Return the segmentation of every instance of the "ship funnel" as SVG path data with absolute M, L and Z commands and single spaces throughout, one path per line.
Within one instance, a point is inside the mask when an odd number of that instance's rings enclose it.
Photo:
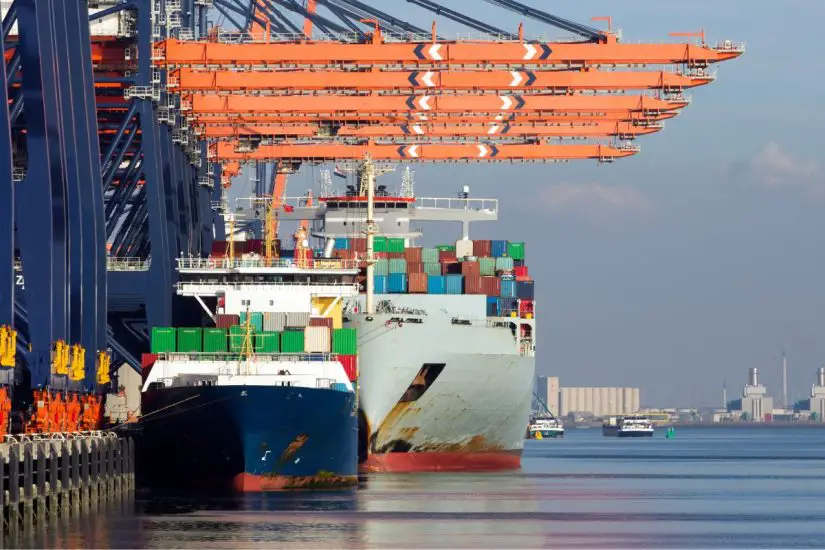
M 335 240 L 332 238 L 328 238 L 325 243 L 323 254 L 323 258 L 328 258 L 326 259 L 332 258 L 335 245 Z
M 823 387 L 825 387 L 825 367 L 820 367 L 819 369 L 818 367 L 817 380 L 817 385 Z
M 752 386 L 758 386 L 758 372 L 757 368 L 750 368 L 749 371 L 749 385 Z

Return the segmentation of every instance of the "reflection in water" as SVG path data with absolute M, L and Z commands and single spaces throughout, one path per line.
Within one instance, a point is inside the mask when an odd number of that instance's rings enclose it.
M 221 498 L 138 493 L 137 502 L 107 506 L 80 518 L 60 519 L 31 533 L 3 542 L 3 547 L 84 548 L 381 548 L 688 548 L 825 547 L 825 439 L 821 430 L 768 429 L 707 431 L 682 429 L 676 439 L 627 440 L 604 438 L 595 430 L 574 430 L 562 440 L 528 441 L 522 471 L 505 474 L 372 474 L 363 478 L 357 491 L 274 493 Z

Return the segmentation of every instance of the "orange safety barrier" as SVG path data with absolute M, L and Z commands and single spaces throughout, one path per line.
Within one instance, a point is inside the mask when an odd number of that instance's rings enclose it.
M 0 388 L 0 441 L 9 433 L 10 425 L 11 399 L 7 388 Z

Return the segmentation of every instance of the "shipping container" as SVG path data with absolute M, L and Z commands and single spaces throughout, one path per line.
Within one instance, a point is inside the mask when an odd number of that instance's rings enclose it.
M 333 352 L 337 354 L 349 355 L 353 355 L 357 354 L 357 333 L 356 329 L 342 328 L 333 331 Z
M 495 258 L 487 257 L 482 257 L 478 260 L 480 272 L 480 275 L 485 276 L 491 276 L 495 274 L 495 270 L 496 262 Z
M 389 275 L 389 260 L 385 259 L 378 259 L 374 266 L 374 275 L 380 275 L 384 276 Z
M 389 259 L 389 274 L 407 274 L 407 262 L 402 258 L 398 259 Z
M 490 240 L 474 240 L 473 243 L 473 252 L 468 255 L 473 255 L 479 257 L 492 257 L 492 246 Z
M 438 295 L 446 293 L 446 280 L 445 276 L 441 275 L 428 275 L 428 294 L 434 294 Z
M 216 328 L 228 329 L 233 326 L 238 325 L 240 321 L 239 315 L 229 314 L 216 314 Z
M 402 252 L 388 252 L 387 254 L 387 258 L 391 261 L 394 259 L 404 259 L 404 253 Z
M 513 259 L 509 257 L 499 257 L 495 259 L 496 263 L 496 271 L 513 271 L 514 267 Z
M 264 312 L 263 323 L 263 332 L 282 332 L 286 326 L 287 317 L 285 312 Z
M 330 338 L 330 331 L 328 327 L 309 326 L 305 328 L 304 339 L 304 351 L 308 353 L 329 353 L 331 345 Z
M 351 382 L 354 382 L 358 377 L 358 355 L 350 355 L 340 354 L 336 357 L 342 365 L 346 374 Z
M 304 353 L 305 344 L 304 339 L 305 335 L 304 330 L 285 330 L 281 335 L 281 349 L 282 353 Z
M 492 296 L 488 296 L 487 301 L 487 316 L 494 317 L 498 316 L 498 312 L 499 298 Z
M 525 260 L 514 259 L 514 266 L 518 267 L 522 267 L 526 265 L 526 264 Z
M 388 251 L 388 243 L 386 237 L 382 237 L 376 236 L 373 240 L 373 246 L 374 252 L 384 252 L 384 253 Z
M 483 290 L 481 278 L 479 275 L 465 275 L 464 285 L 464 294 L 483 294 Z
M 452 252 L 455 253 L 456 249 L 457 248 L 453 245 L 440 245 L 436 246 L 436 248 L 439 252 L 444 251 Z
M 518 305 L 519 313 L 521 317 L 526 317 L 534 315 L 534 301 L 526 299 L 520 299 Z
M 203 328 L 203 351 L 206 353 L 226 353 L 228 348 L 228 337 L 226 329 L 216 328 Z
M 263 312 L 250 312 L 250 323 L 254 331 L 258 332 L 263 331 Z M 242 326 L 245 326 L 247 322 L 247 312 L 241 312 L 239 316 L 240 320 L 239 324 Z
M 389 293 L 407 293 L 408 278 L 406 273 L 391 273 L 388 278 L 388 289 Z
M 449 274 L 461 274 L 461 263 L 457 261 L 452 262 L 444 262 L 441 264 L 442 270 L 442 274 L 446 275 Z
M 434 248 L 422 248 L 421 257 L 420 261 L 425 262 L 439 262 L 439 253 L 438 249 Z
M 452 251 L 439 251 L 439 262 L 456 262 L 457 258 L 456 253 Z
M 515 277 L 527 277 L 529 276 L 528 272 L 528 268 L 525 266 L 516 266 L 514 265 L 513 269 Z
M 373 277 L 374 281 L 374 293 L 379 294 L 387 294 L 389 290 L 389 279 L 388 275 L 376 275 Z
M 148 372 L 158 359 L 158 355 L 151 353 L 143 353 L 141 357 L 141 368 L 144 376 L 148 374 Z
M 525 246 L 524 242 L 509 242 L 507 246 L 507 255 L 515 260 L 525 260 Z
M 508 242 L 505 240 L 492 240 L 491 243 L 491 256 L 497 258 L 509 256 L 508 251 Z
M 233 353 L 240 353 L 245 350 L 246 328 L 242 326 L 232 326 L 229 331 L 229 351 Z M 252 331 L 250 344 L 254 346 L 254 331 Z
M 479 254 L 474 254 L 474 241 L 467 239 L 457 240 L 455 247 L 455 254 L 457 258 L 462 258 L 468 256 L 476 256 Z
M 513 279 L 501 279 L 500 288 L 500 297 L 516 298 L 516 281 Z
M 325 327 L 331 330 L 333 327 L 333 319 L 330 317 L 311 317 L 310 319 L 309 326 L 316 327 L 320 326 Z
M 476 261 L 465 261 L 460 264 L 461 266 L 461 274 L 465 276 L 465 277 L 469 276 L 480 277 L 480 264 Z
M 451 274 L 445 276 L 445 294 L 463 294 L 464 288 L 464 276 L 462 275 Z
M 174 353 L 176 350 L 176 332 L 175 328 L 161 327 L 153 327 L 151 333 L 151 339 L 150 350 L 152 354 L 165 353 Z
M 518 309 L 518 303 L 517 299 L 508 297 L 502 297 L 498 299 L 498 315 L 500 316 L 509 317 L 517 315 Z
M 422 293 L 426 294 L 428 291 L 428 278 L 427 274 L 423 273 L 412 273 L 408 275 L 408 293 Z
M 344 383 L 335 382 L 330 384 L 330 389 L 337 391 L 345 392 L 349 392 L 350 391 L 346 384 Z
M 486 276 L 481 278 L 482 293 L 488 296 L 492 297 L 496 297 L 500 296 L 501 289 L 500 284 L 500 278 L 493 276 Z
M 379 260 L 386 260 L 389 258 L 389 254 L 386 252 L 378 252 L 374 251 L 374 257 Z
M 416 273 L 424 273 L 424 262 L 411 262 L 407 261 L 407 273 L 408 275 Z
M 343 301 L 332 297 L 313 297 L 311 303 L 312 315 L 326 317 L 332 320 L 332 328 L 342 328 Z
M 422 262 L 423 260 L 422 248 L 414 247 L 416 248 L 408 248 L 404 250 L 404 257 L 407 263 L 414 262 Z
M 357 253 L 366 253 L 366 238 L 349 238 L 350 244 L 350 249 Z
M 438 276 L 442 275 L 442 268 L 440 263 L 436 262 L 425 262 L 424 265 L 424 272 L 429 276 Z
M 533 300 L 535 295 L 534 294 L 534 281 L 515 281 L 516 291 L 516 297 L 523 300 Z
M 279 353 L 280 349 L 280 332 L 263 332 L 255 335 L 255 351 L 258 353 Z
M 310 316 L 310 312 L 287 312 L 286 317 L 286 326 L 293 328 L 303 328 L 309 325 Z
M 335 249 L 346 250 L 350 250 L 350 240 L 347 238 L 335 238 L 334 245 Z
M 394 253 L 404 253 L 405 247 L 405 238 L 387 238 L 387 252 Z
M 247 253 L 262 254 L 263 245 L 263 241 L 259 239 L 249 239 L 245 242 L 247 242 Z

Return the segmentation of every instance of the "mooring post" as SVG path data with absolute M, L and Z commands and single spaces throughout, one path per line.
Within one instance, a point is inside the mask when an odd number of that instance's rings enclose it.
M 58 449 L 53 441 L 47 442 L 47 450 L 49 458 L 48 490 L 48 512 L 50 519 L 57 517 L 60 504 L 59 503 L 61 489 L 61 485 L 59 477 L 59 454 Z
M 99 440 L 95 438 L 90 440 L 90 460 L 92 492 L 92 503 L 95 507 L 99 498 L 100 482 L 100 467 Z
M 36 509 L 35 516 L 35 520 L 40 523 L 45 522 L 46 516 L 46 501 L 48 497 L 46 489 L 46 452 L 44 442 L 38 441 L 35 446 L 36 474 L 36 498 L 35 503 Z
M 81 505 L 84 510 L 88 509 L 91 496 L 91 491 L 89 475 L 89 442 L 86 438 L 79 441 L 80 457 L 80 472 L 81 494 Z
M 23 444 L 23 524 L 25 532 L 29 532 L 34 524 L 34 495 L 35 491 L 34 480 L 33 443 L 28 441 Z
M 6 472 L 8 457 L 8 451 L 7 453 L 8 445 L 3 443 L 0 447 L 0 532 L 6 528 L 6 523 L 5 519 L 6 515 L 6 507 L 7 505 L 5 497 L 7 488 L 6 477 Z
M 82 488 L 80 477 L 80 455 L 79 440 L 70 440 L 71 474 L 72 511 L 79 511 L 81 508 L 81 486 Z
M 9 458 L 8 469 L 9 473 L 8 480 L 8 526 L 10 533 L 16 533 L 20 524 L 19 512 L 20 496 L 20 467 L 19 444 L 13 442 L 9 448 Z
M 60 473 L 61 481 L 60 486 L 61 490 L 60 507 L 61 516 L 69 513 L 71 504 L 71 482 L 70 480 L 71 460 L 68 443 L 64 440 L 60 442 Z

